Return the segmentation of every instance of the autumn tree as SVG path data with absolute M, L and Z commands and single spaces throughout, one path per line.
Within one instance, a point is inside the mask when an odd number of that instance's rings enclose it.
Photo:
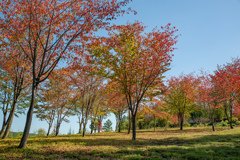
M 166 95 L 164 99 L 166 105 L 170 112 L 178 117 L 179 126 L 181 131 L 183 129 L 184 117 L 192 111 L 196 109 L 194 105 L 197 95 L 197 91 L 198 93 L 197 87 L 199 83 L 199 80 L 195 78 L 193 74 L 190 74 L 186 75 L 182 74 L 178 77 L 172 77 L 168 80 L 167 85 L 168 89 L 167 87 Z
M 1 81 L 1 89 L 2 93 L 3 111 L 4 118 L 1 133 L 1 137 L 3 134 L 3 139 L 7 138 L 11 128 L 14 116 L 14 115 L 18 115 L 16 113 L 17 108 L 17 104 L 24 88 L 25 88 L 25 92 L 27 92 L 26 87 L 28 83 L 25 78 L 28 72 L 28 62 L 26 62 L 26 56 L 22 55 L 20 51 L 16 51 L 14 48 L 12 43 L 6 43 L 2 42 L 3 44 L 1 45 L 2 49 L 0 53 L 1 57 L 0 59 Z M 8 111 L 9 113 L 7 117 L 7 115 Z
M 12 93 L 11 82 L 4 71 L 0 70 L 0 102 L 1 106 L 0 107 L 3 113 L 3 121 L 2 128 L 0 132 L 0 136 L 1 138 L 3 134 L 7 125 L 7 115 L 10 109 L 10 107 L 12 99 Z
M 161 31 L 156 28 L 151 32 L 144 34 L 145 28 L 140 22 L 136 22 L 131 24 L 117 26 L 117 24 L 109 28 L 109 38 L 100 38 L 94 41 L 95 45 L 91 45 L 89 51 L 93 56 L 93 62 L 103 66 L 96 68 L 98 72 L 105 77 L 106 77 L 119 84 L 119 90 L 125 95 L 129 110 L 131 111 L 133 133 L 132 140 L 136 140 L 136 117 L 140 102 L 149 88 L 153 88 L 162 81 L 163 75 L 169 68 L 172 57 L 171 53 L 174 49 L 172 46 L 177 42 L 174 34 L 177 30 L 174 28 L 170 28 L 170 23 L 165 27 L 161 27 Z
M 55 135 L 57 136 L 59 133 L 60 125 L 61 125 L 63 121 L 68 122 L 70 121 L 67 118 L 71 115 L 73 115 L 73 107 L 78 98 L 70 83 L 70 79 L 66 74 L 66 73 L 65 69 L 59 69 L 55 71 L 54 71 L 52 75 L 50 76 L 49 77 L 48 87 L 50 91 L 51 92 L 47 92 L 51 95 L 45 95 L 50 97 L 51 98 L 50 103 L 50 105 L 48 109 L 50 113 L 52 113 L 52 115 L 50 114 L 49 125 L 53 121 L 51 116 L 56 115 L 55 116 L 56 120 L 56 130 Z M 47 98 L 49 97 L 44 97 Z
M 214 75 L 212 77 L 213 81 L 215 84 L 218 91 L 219 96 L 221 97 L 221 101 L 223 105 L 224 111 L 229 123 L 230 123 L 230 128 L 233 129 L 233 124 L 232 126 L 233 118 L 232 120 L 233 116 L 234 104 L 238 104 L 235 102 L 239 101 L 239 95 L 240 91 L 239 87 L 240 81 L 240 59 L 238 58 L 233 58 L 231 63 L 228 63 L 222 66 L 218 66 L 217 70 L 214 71 Z
M 0 29 L 5 41 L 9 41 L 15 43 L 15 49 L 19 50 L 27 57 L 27 61 L 30 62 L 32 86 L 32 97 L 31 102 L 27 116 L 24 132 L 20 143 L 19 148 L 25 148 L 30 129 L 34 107 L 34 102 L 38 85 L 47 79 L 62 58 L 65 58 L 73 52 L 80 55 L 84 50 L 84 42 L 89 40 L 92 34 L 92 31 L 96 31 L 99 28 L 103 28 L 109 24 L 106 20 L 112 19 L 125 12 L 120 8 L 129 2 L 129 0 L 118 1 L 114 0 L 110 0 L 102 1 L 98 0 L 94 1 L 77 0 L 44 0 L 46 1 L 38 0 L 29 0 L 11 1 L 9 0 L 0 2 L 0 11 L 1 15 L 0 20 Z
M 104 78 L 99 76 L 92 73 L 92 67 L 90 66 L 86 66 L 86 61 L 81 60 L 79 63 L 75 63 L 78 65 L 74 65 L 72 72 L 71 76 L 70 74 L 71 82 L 73 87 L 76 91 L 76 95 L 79 102 L 76 104 L 80 104 L 77 106 L 75 106 L 75 111 L 78 107 L 82 115 L 83 133 L 83 137 L 85 136 L 86 128 L 87 123 L 90 117 L 90 115 L 93 111 L 94 106 L 99 99 L 100 99 L 102 91 L 104 87 L 103 80 L 104 82 Z
M 210 121 L 211 119 L 212 127 L 213 131 L 215 131 L 215 115 L 217 111 L 218 108 L 221 107 L 220 103 L 221 101 L 218 92 L 219 91 L 215 88 L 217 87 L 213 81 L 212 82 L 211 76 L 213 75 L 209 75 L 205 74 L 206 75 L 201 76 L 201 82 L 199 86 L 199 100 L 200 104 L 205 108 L 203 109 L 207 109 L 209 117 Z
M 124 94 L 123 94 L 114 88 L 118 88 L 117 85 L 119 85 L 120 84 L 112 83 L 108 83 L 108 87 L 106 96 L 108 97 L 107 104 L 110 108 L 110 111 L 115 115 L 116 119 L 116 131 L 121 132 L 121 128 L 123 116 L 128 110 L 127 103 L 126 99 Z
M 49 85 L 49 83 L 46 83 L 43 88 L 38 89 L 40 90 L 38 94 L 39 102 L 41 104 L 36 105 L 34 113 L 35 113 L 37 118 L 38 118 L 42 121 L 44 121 L 44 120 L 48 123 L 48 127 L 47 136 L 49 136 L 51 128 L 52 128 L 53 122 L 55 118 L 56 111 L 55 107 L 57 106 L 52 104 L 54 104 L 54 103 L 53 99 L 55 95 L 54 96 L 52 88 Z
M 92 127 L 91 128 L 91 134 L 93 133 L 93 129 L 94 129 L 96 133 L 96 129 L 100 128 L 99 125 L 98 121 L 98 117 L 107 117 L 107 116 L 109 113 L 109 106 L 105 103 L 107 103 L 106 101 L 107 97 L 106 99 L 106 94 L 105 90 L 106 90 L 105 86 L 102 86 L 99 92 L 99 96 L 97 96 L 97 98 L 93 105 L 92 109 L 90 113 Z
M 238 121 L 240 121 L 240 107 L 236 107 L 233 112 L 234 117 L 238 118 Z
M 167 119 L 167 115 L 168 116 L 170 115 L 167 113 L 159 100 L 155 99 L 155 100 L 149 102 L 145 104 L 145 106 L 142 111 L 145 115 L 148 115 L 153 116 L 154 124 L 154 133 L 156 129 L 155 130 L 156 126 L 156 118 L 161 119 Z

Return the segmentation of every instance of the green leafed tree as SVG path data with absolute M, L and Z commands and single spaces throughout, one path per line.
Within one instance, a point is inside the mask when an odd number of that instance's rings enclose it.
M 112 123 L 110 119 L 109 119 L 104 123 L 103 130 L 106 132 L 111 132 L 112 130 Z

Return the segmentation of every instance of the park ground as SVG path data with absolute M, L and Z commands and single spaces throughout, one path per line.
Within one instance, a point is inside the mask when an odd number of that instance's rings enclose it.
M 214 160 L 230 159 L 235 160 L 240 160 L 240 127 L 235 127 L 233 130 L 228 127 L 217 127 L 215 132 L 211 131 L 211 127 L 195 128 L 189 127 L 181 131 L 177 128 L 171 129 L 157 129 L 155 133 L 153 129 L 147 130 L 137 130 L 137 140 L 133 142 L 130 135 L 125 132 L 118 133 L 116 132 L 96 133 L 92 135 L 88 134 L 84 137 L 78 134 L 74 135 L 65 135 L 56 137 L 52 136 L 48 137 L 44 136 L 29 137 L 27 147 L 24 149 L 18 149 L 17 147 L 20 141 L 20 137 L 5 139 L 7 140 L 0 140 L 0 159 L 105 159 L 152 159 L 184 159 L 195 160 L 199 159 Z

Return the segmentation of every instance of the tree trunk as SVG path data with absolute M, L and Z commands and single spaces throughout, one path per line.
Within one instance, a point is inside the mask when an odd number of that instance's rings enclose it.
M 11 108 L 10 114 L 7 121 L 7 127 L 2 138 L 2 139 L 6 139 L 8 137 L 12 124 L 14 118 L 14 114 L 16 109 L 17 101 L 19 96 L 17 94 L 15 98 L 15 99 L 12 105 L 12 110 Z
M 97 121 L 99 121 L 98 126 L 98 133 L 100 133 L 102 126 L 102 122 L 101 118 Z
M 130 109 L 129 112 L 129 123 L 128 134 L 130 134 L 131 128 L 131 118 Z
M 232 116 L 233 108 L 231 103 L 230 106 L 231 104 L 230 109 L 230 119 L 229 124 L 230 122 L 230 128 L 233 129 L 232 120 Z
M 178 114 L 178 124 L 180 128 L 181 125 L 180 114 Z
M 155 133 L 156 123 L 155 114 L 154 116 L 154 131 Z
M 132 136 L 132 140 L 135 141 L 136 139 L 136 122 L 135 124 L 136 119 L 136 115 L 132 115 L 132 129 L 133 127 L 132 131 L 133 129 Z
M 212 127 L 213 131 L 215 131 L 214 120 L 214 116 L 210 119 L 212 119 Z
M 57 123 L 55 136 L 58 136 L 60 128 L 60 123 L 61 122 Z
M 2 128 L 0 133 L 0 137 L 2 137 L 4 132 L 7 125 L 6 120 L 7 113 L 6 111 L 3 115 L 3 121 Z
M 0 137 L 2 137 L 4 132 L 7 125 L 7 124 L 3 122 L 2 128 L 0 133 Z
M 229 120 L 230 122 L 229 117 L 227 111 L 227 107 L 226 105 L 224 109 L 225 113 L 225 114 L 229 123 Z
M 91 133 L 90 134 L 94 133 L 93 132 L 93 128 L 94 130 L 95 123 L 92 122 Z
M 121 119 L 119 119 L 119 124 L 118 131 L 120 134 L 121 130 Z
M 49 123 L 49 128 L 48 129 L 47 136 L 49 136 L 51 127 L 52 127 L 52 123 Z
M 32 95 L 31 100 L 30 107 L 28 111 L 27 116 L 25 127 L 23 135 L 21 139 L 20 146 L 19 144 L 18 148 L 25 148 L 26 146 L 28 137 L 30 130 L 32 120 L 34 107 L 35 100 L 35 96 L 37 87 L 37 84 L 35 84 L 35 80 L 33 80 L 32 89 Z
M 83 133 L 82 137 L 85 137 L 86 127 L 86 121 L 83 125 Z
M 180 130 L 183 130 L 183 126 L 184 118 L 182 117 L 185 117 L 181 115 L 180 118 Z
M 82 117 L 81 123 L 79 120 L 79 132 L 80 134 L 82 130 L 82 126 L 84 122 L 84 119 Z

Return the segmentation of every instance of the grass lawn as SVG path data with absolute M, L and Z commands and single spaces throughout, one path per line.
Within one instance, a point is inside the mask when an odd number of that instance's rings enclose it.
M 129 135 L 125 132 L 119 133 L 115 132 L 109 133 L 105 133 L 87 134 L 84 138 L 79 135 L 69 135 L 54 137 L 55 136 L 45 137 L 47 136 L 39 137 L 29 137 L 27 147 L 24 149 L 16 149 L 20 141 L 20 138 L 13 138 L 4 140 L 0 140 L 0 159 L 105 159 L 173 159 L 187 159 L 192 160 L 201 159 L 214 160 L 229 159 L 240 160 L 240 127 L 236 127 L 232 130 L 227 127 L 217 127 L 215 132 L 211 131 L 211 127 L 199 128 L 194 128 L 184 128 L 183 132 L 178 129 L 158 129 L 153 133 L 153 129 L 149 130 L 137 130 L 137 139 L 135 142 L 131 141 L 131 135 Z

